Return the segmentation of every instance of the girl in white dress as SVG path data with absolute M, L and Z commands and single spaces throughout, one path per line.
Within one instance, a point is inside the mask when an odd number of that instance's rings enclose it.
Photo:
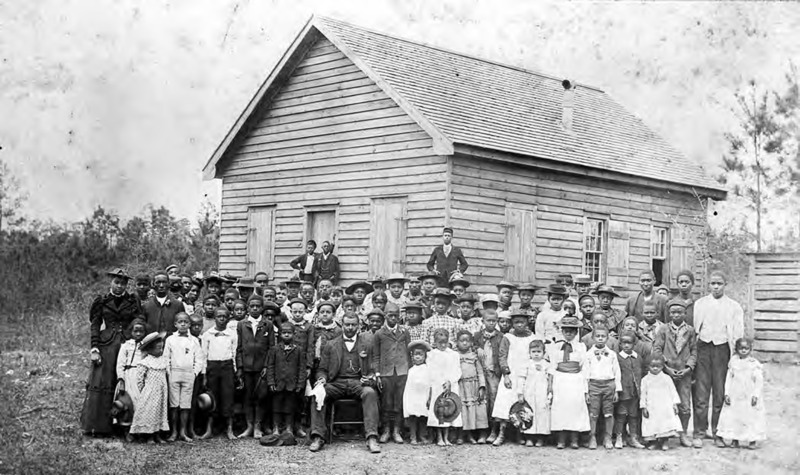
M 590 431 L 590 424 L 587 405 L 588 401 L 588 389 L 587 382 L 581 371 L 587 354 L 586 346 L 577 339 L 578 331 L 582 324 L 577 317 L 568 316 L 561 319 L 561 331 L 564 339 L 547 345 L 547 352 L 549 363 L 549 371 L 552 377 L 551 431 L 559 431 L 557 449 L 565 448 L 567 436 L 570 435 L 570 446 L 574 449 L 578 449 L 578 433 Z
M 412 445 L 417 445 L 421 442 L 427 442 L 426 427 L 428 412 L 431 402 L 431 378 L 429 367 L 426 363 L 427 355 L 432 348 L 426 341 L 416 340 L 409 343 L 408 347 L 413 365 L 409 370 L 403 396 L 403 410 L 411 436 L 410 440 Z
M 427 426 L 438 428 L 437 445 L 442 446 L 452 445 L 449 439 L 449 427 L 463 427 L 461 414 L 451 422 L 440 422 L 434 411 L 435 407 L 434 401 L 443 393 L 450 392 L 460 396 L 458 382 L 461 377 L 460 357 L 458 353 L 449 347 L 449 331 L 444 328 L 435 328 L 433 333 L 435 346 L 428 356 L 428 364 L 431 380 L 431 401 L 429 405 Z
M 493 408 L 492 417 L 500 422 L 499 433 L 492 445 L 499 446 L 505 442 L 505 429 L 508 423 L 511 407 L 517 400 L 519 378 L 529 362 L 529 344 L 535 338 L 528 325 L 528 315 L 524 313 L 513 313 L 511 316 L 512 326 L 511 330 L 505 334 L 499 345 L 499 364 L 503 376 L 499 386 Z
M 518 386 L 518 398 L 520 402 L 527 402 L 534 414 L 533 423 L 530 428 L 523 432 L 528 447 L 534 446 L 535 437 L 535 446 L 540 447 L 544 444 L 544 435 L 549 435 L 551 422 L 550 413 L 550 406 L 552 395 L 552 377 L 548 372 L 548 363 L 544 360 L 545 346 L 544 342 L 540 340 L 533 340 L 529 345 L 530 358 L 524 371 L 520 374 Z
M 736 356 L 730 359 L 725 386 L 725 404 L 722 409 L 716 436 L 721 437 L 727 445 L 726 439 L 731 439 L 731 445 L 755 449 L 757 441 L 766 440 L 765 413 L 763 398 L 763 371 L 761 363 L 751 356 L 752 345 L 748 340 L 741 338 L 736 341 L 735 348 Z
M 668 443 L 669 437 L 677 436 L 682 427 L 678 414 L 678 406 L 680 399 L 671 377 L 663 372 L 664 362 L 663 356 L 657 355 L 652 357 L 649 366 L 649 373 L 642 379 L 641 386 L 640 406 L 642 410 L 642 438 L 648 442 L 648 449 L 656 449 L 660 446 L 661 450 L 669 450 Z

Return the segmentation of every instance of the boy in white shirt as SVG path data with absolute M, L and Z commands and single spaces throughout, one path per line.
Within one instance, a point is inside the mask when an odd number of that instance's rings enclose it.
M 595 345 L 587 349 L 587 355 L 582 370 L 588 383 L 587 404 L 589 408 L 590 428 L 589 449 L 597 449 L 596 430 L 601 411 L 604 419 L 605 427 L 604 445 L 606 449 L 613 449 L 612 436 L 614 424 L 613 416 L 614 412 L 614 405 L 618 400 L 619 394 L 622 390 L 621 374 L 616 352 L 605 346 L 608 339 L 608 330 L 601 326 L 593 330 Z
M 181 312 L 176 315 L 175 324 L 177 331 L 166 339 L 164 350 L 164 357 L 168 360 L 167 371 L 169 383 L 169 402 L 172 424 L 172 432 L 168 441 L 176 441 L 179 435 L 182 441 L 192 442 L 187 433 L 188 424 L 195 378 L 199 374 L 204 371 L 202 353 L 199 340 L 188 332 L 191 324 L 188 314 Z M 179 424 L 180 418 L 180 431 L 178 430 Z

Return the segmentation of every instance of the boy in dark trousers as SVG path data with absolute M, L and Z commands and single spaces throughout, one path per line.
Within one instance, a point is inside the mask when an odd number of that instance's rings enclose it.
M 305 389 L 306 369 L 305 353 L 294 341 L 296 326 L 290 323 L 285 323 L 280 326 L 280 335 L 278 344 L 270 348 L 267 359 L 267 373 L 266 378 L 272 397 L 273 433 L 277 434 L 281 421 L 286 425 L 283 431 L 293 435 L 294 417 L 297 412 L 298 395 Z
M 244 381 L 244 405 L 247 427 L 245 431 L 238 435 L 238 439 L 251 436 L 259 439 L 263 434 L 261 428 L 264 412 L 263 401 L 267 394 L 267 385 L 262 383 L 261 379 L 267 375 L 265 366 L 267 353 L 275 341 L 273 324 L 262 317 L 263 297 L 254 294 L 248 301 L 248 316 L 237 325 L 237 333 L 236 370 L 237 378 Z
M 620 338 L 620 350 L 617 354 L 621 377 L 622 390 L 619 396 L 619 400 L 615 407 L 615 426 L 616 440 L 613 446 L 618 449 L 623 449 L 623 433 L 627 424 L 629 428 L 628 432 L 629 436 L 628 445 L 632 447 L 641 449 L 645 446 L 639 442 L 639 399 L 641 388 L 641 381 L 645 365 L 644 358 L 633 350 L 636 340 L 635 334 L 631 332 L 623 332 Z
M 229 440 L 234 440 L 233 427 L 234 377 L 236 372 L 235 359 L 237 349 L 236 330 L 227 327 L 231 316 L 226 309 L 222 308 L 215 311 L 215 327 L 202 334 L 201 341 L 203 353 L 206 358 L 206 378 L 208 390 L 214 395 L 216 405 L 215 414 L 207 418 L 207 425 L 205 433 L 200 438 L 207 439 L 213 436 L 213 418 L 218 417 L 224 419 L 226 424 L 226 435 Z
M 306 301 L 302 298 L 298 297 L 290 300 L 290 305 L 291 319 L 288 323 L 292 325 L 295 329 L 293 341 L 298 350 L 304 354 L 303 360 L 306 367 L 305 371 L 306 377 L 310 376 L 311 367 L 313 364 L 314 348 L 313 341 L 313 324 L 305 319 L 307 308 Z M 301 416 L 307 414 L 306 407 L 306 399 L 303 393 L 296 394 L 298 408 Z M 296 431 L 298 436 L 305 438 L 306 434 L 302 427 L 301 421 L 297 421 L 298 425 Z
M 687 434 L 688 425 L 691 414 L 692 376 L 697 360 L 697 339 L 695 329 L 685 323 L 685 302 L 678 300 L 672 300 L 667 305 L 670 322 L 659 328 L 653 347 L 653 354 L 663 356 L 665 362 L 664 372 L 671 377 L 680 399 L 678 407 L 678 414 L 682 427 L 680 438 L 681 445 L 685 447 L 692 447 L 693 445 Z
M 403 414 L 402 403 L 410 362 L 407 348 L 411 341 L 408 330 L 399 324 L 400 312 L 400 307 L 389 301 L 386 305 L 385 323 L 375 334 L 373 338 L 373 369 L 377 380 L 381 398 L 381 416 L 383 428 L 378 442 L 385 443 L 390 439 L 390 426 L 393 425 L 391 436 L 395 443 L 401 444 L 404 442 L 401 433 L 402 420 Z
M 486 387 L 487 411 L 491 416 L 500 380 L 502 374 L 499 363 L 499 347 L 504 335 L 497 327 L 498 317 L 496 309 L 485 309 L 483 313 L 483 329 L 473 334 L 473 343 L 479 358 L 483 364 Z M 500 421 L 494 419 L 491 423 L 491 431 L 487 438 L 485 431 L 480 436 L 478 443 L 492 443 L 498 436 Z

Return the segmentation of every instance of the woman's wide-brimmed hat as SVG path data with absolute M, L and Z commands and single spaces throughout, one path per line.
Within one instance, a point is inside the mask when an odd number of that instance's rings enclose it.
M 357 288 L 362 288 L 365 290 L 365 293 L 373 292 L 374 288 L 371 284 L 365 281 L 357 281 L 352 284 L 345 289 L 346 294 L 353 294 Z
M 559 324 L 560 328 L 564 329 L 565 328 L 574 328 L 578 329 L 583 327 L 582 323 L 577 317 L 571 316 L 563 316 Z
M 598 288 L 594 291 L 597 295 L 604 294 L 602 293 L 608 294 L 614 297 L 621 297 L 614 289 L 612 286 L 603 284 L 597 287 Z
M 454 421 L 461 414 L 462 402 L 459 396 L 451 391 L 444 392 L 438 396 L 434 404 L 434 413 L 440 424 Z
M 418 281 L 422 282 L 428 279 L 438 280 L 439 276 L 438 274 L 431 272 L 420 275 L 417 278 Z
M 535 285 L 531 283 L 522 283 L 517 287 L 517 291 L 520 292 L 524 290 L 527 291 L 535 292 L 542 289 L 542 287 L 540 286 Z
M 464 275 L 456 271 L 450 278 L 448 283 L 450 288 L 456 285 L 460 285 L 466 288 L 470 286 L 470 282 L 464 277 Z
M 144 337 L 141 342 L 140 346 L 140 350 L 143 351 L 147 350 L 153 344 L 159 341 L 163 341 L 166 337 L 166 332 L 152 332 Z
M 121 278 L 127 281 L 131 279 L 131 276 L 126 273 L 122 268 L 114 268 L 114 269 L 106 273 L 107 276 Z
M 413 340 L 415 341 L 411 341 L 408 345 L 408 350 L 409 352 L 413 352 L 413 350 L 417 348 L 421 348 L 428 352 L 432 350 L 432 346 L 427 342 L 423 340 Z
M 386 280 L 387 284 L 393 282 L 401 282 L 405 283 L 411 281 L 402 273 L 391 273 Z
M 558 295 L 565 296 L 569 295 L 569 293 L 565 286 L 560 284 L 550 284 L 547 288 L 547 295 Z
M 521 431 L 526 430 L 533 426 L 534 418 L 534 413 L 528 402 L 521 402 L 517 401 L 511 406 L 509 416 L 509 422 L 516 428 Z
M 497 287 L 498 291 L 502 288 L 508 288 L 512 290 L 513 291 L 517 289 L 517 285 L 507 281 L 502 281 L 497 284 L 496 285 L 496 289 Z
M 454 296 L 450 291 L 450 290 L 446 288 L 441 287 L 435 289 L 432 295 L 434 297 L 444 297 L 452 301 L 454 297 Z

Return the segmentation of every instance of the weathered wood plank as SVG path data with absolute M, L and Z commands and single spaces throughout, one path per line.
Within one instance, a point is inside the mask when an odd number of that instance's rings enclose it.
M 785 341 L 763 340 L 755 340 L 753 347 L 755 351 L 792 353 L 798 351 L 798 343 L 795 341 Z
M 755 340 L 768 340 L 787 341 L 798 342 L 798 333 L 796 330 L 792 331 L 766 330 L 758 330 L 758 328 L 755 332 Z
M 800 331 L 800 326 L 797 321 L 775 321 L 759 320 L 755 320 L 753 325 L 755 330 L 789 331 L 793 331 L 795 332 Z
M 800 269 L 786 268 L 762 268 L 756 267 L 755 271 L 756 279 L 758 279 L 762 276 L 771 276 L 784 275 L 795 276 L 800 275 Z
M 800 316 L 796 313 L 769 312 L 755 311 L 754 314 L 754 320 L 781 321 L 790 321 L 795 322 L 800 320 Z
M 357 81 L 367 84 L 372 83 L 372 80 L 367 77 L 361 70 L 353 72 L 326 76 L 313 81 L 297 82 L 290 79 L 281 89 L 276 97 L 289 98 L 302 96 L 304 91 L 315 88 L 324 88 Z
M 762 276 L 756 278 L 756 285 L 770 285 L 775 284 L 784 285 L 791 284 L 795 285 L 800 284 L 800 275 L 794 275 L 792 276 Z
M 793 312 L 800 312 L 800 301 L 796 300 L 757 300 L 754 305 L 754 309 L 757 311 L 770 311 Z
M 794 252 L 788 252 L 786 253 L 772 253 L 754 254 L 757 263 L 764 262 L 791 262 L 800 263 L 800 253 Z
M 756 265 L 756 269 L 794 269 L 800 273 L 800 261 L 758 261 Z
M 340 124 L 305 129 L 291 130 L 283 132 L 266 135 L 250 136 L 243 142 L 243 146 L 252 146 L 260 144 L 283 142 L 317 137 L 370 129 L 375 129 L 401 125 L 409 125 L 413 121 L 406 115 L 398 114 L 394 109 L 390 109 L 391 113 L 389 116 L 378 118 L 369 117 L 368 114 L 360 114 L 361 120 L 350 121 Z
M 785 299 L 796 299 L 800 298 L 800 290 L 793 291 L 791 290 L 755 290 L 755 299 L 758 300 Z
M 793 291 L 797 291 L 798 287 L 796 284 L 770 283 L 755 282 L 754 287 L 756 291 Z
M 348 117 L 353 114 L 368 111 L 394 108 L 399 109 L 391 99 L 384 98 L 373 101 L 356 103 L 352 104 L 348 103 L 322 110 L 316 110 L 295 114 L 278 116 L 274 116 L 269 113 L 265 114 L 253 129 L 251 133 L 258 135 L 272 132 L 268 129 L 280 125 L 288 126 L 293 123 L 292 127 L 304 127 L 324 119 L 329 119 L 337 117 Z

